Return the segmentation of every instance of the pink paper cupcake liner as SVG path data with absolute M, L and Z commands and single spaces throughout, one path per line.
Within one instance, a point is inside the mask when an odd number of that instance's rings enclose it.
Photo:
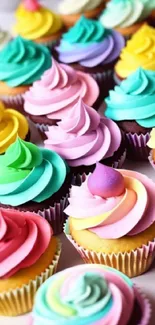
M 150 133 L 149 132 L 144 135 L 144 134 L 137 135 L 139 134 L 126 133 L 125 136 L 126 140 L 127 156 L 129 159 L 136 160 L 147 160 L 149 155 L 150 149 L 147 145 L 148 142 L 150 137 Z
M 0 96 L 0 100 L 4 103 L 6 107 L 10 108 L 14 108 L 18 110 L 22 113 L 24 113 L 23 106 L 24 103 L 23 94 L 19 94 L 15 96 Z
M 151 305 L 149 301 L 145 295 L 141 290 L 140 288 L 135 285 L 134 286 L 134 290 L 136 298 L 141 308 L 142 315 L 142 319 L 140 323 L 137 325 L 149 325 L 150 320 L 151 318 L 152 310 Z
M 67 221 L 64 227 L 64 232 L 66 236 L 71 243 L 75 248 L 80 255 L 86 264 L 90 263 L 91 264 L 101 264 L 109 266 L 118 270 L 125 274 L 129 277 L 134 277 L 142 274 L 146 272 L 150 267 L 154 259 L 155 255 L 155 239 L 147 244 L 130 252 L 118 253 L 119 254 L 110 253 L 112 254 L 107 254 L 100 252 L 94 252 L 84 248 L 83 247 L 78 245 L 74 240 L 71 235 L 69 229 L 68 221 Z

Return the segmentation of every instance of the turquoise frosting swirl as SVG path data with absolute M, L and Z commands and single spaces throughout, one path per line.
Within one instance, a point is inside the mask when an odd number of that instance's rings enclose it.
M 84 45 L 89 43 L 102 42 L 104 38 L 105 38 L 107 34 L 107 30 L 103 28 L 103 27 L 99 21 L 97 21 L 85 18 L 86 17 L 82 16 L 81 17 L 77 22 L 67 33 L 63 34 L 62 39 L 70 44 L 79 43 Z
M 9 205 L 13 206 L 17 206 L 25 203 L 31 201 L 38 202 L 42 202 L 50 197 L 60 189 L 64 182 L 68 171 L 68 167 L 62 158 L 56 153 L 47 149 L 39 148 L 35 145 L 24 141 L 19 138 L 17 138 L 16 142 L 11 145 L 8 149 L 5 154 L 0 156 L 0 203 Z
M 51 58 L 50 52 L 45 46 L 37 44 L 31 41 L 22 38 L 19 36 L 13 40 L 6 45 L 4 49 L 0 53 L 0 80 L 6 82 L 7 85 L 11 87 L 16 87 L 22 85 L 29 85 L 40 78 L 44 71 L 50 68 L 52 63 Z
M 105 99 L 107 107 L 105 112 L 105 116 L 115 121 L 130 120 L 135 120 L 141 126 L 146 128 L 150 128 L 155 126 L 155 72 L 146 70 L 139 68 L 118 86 L 115 86 L 115 88 L 109 92 L 109 97 Z

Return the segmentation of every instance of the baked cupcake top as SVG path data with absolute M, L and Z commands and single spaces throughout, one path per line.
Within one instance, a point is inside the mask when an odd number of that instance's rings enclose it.
M 5 109 L 5 108 L 2 102 L 0 102 L 0 154 L 4 153 L 10 145 L 11 144 L 16 140 L 16 139 L 18 135 L 21 139 L 25 139 L 27 134 L 28 134 L 29 128 L 27 119 L 20 113 L 14 109 L 10 108 Z
M 36 44 L 28 40 L 26 40 L 18 36 L 18 37 L 8 43 L 2 51 L 0 51 L 0 80 L 6 83 L 10 87 L 16 87 L 22 85 L 30 85 L 35 81 L 40 78 L 44 71 L 51 67 L 51 55 L 49 51 L 46 47 L 42 45 Z
M 143 21 L 151 12 L 153 8 L 153 2 L 154 2 L 154 6 L 155 8 L 155 4 L 154 0 L 153 1 L 147 0 L 112 0 L 107 3 L 106 8 L 103 12 L 100 18 L 100 22 L 102 23 L 104 27 L 109 28 L 124 28 L 129 27 L 137 23 L 138 22 Z
M 49 244 L 53 233 L 52 229 L 46 220 L 38 215 L 28 212 L 25 213 L 10 209 L 4 209 L 0 208 L 0 218 L 1 222 L 0 233 L 1 260 L 0 275 L 0 279 L 6 279 L 12 276 L 22 269 L 27 268 L 36 263 L 37 261 L 46 250 Z
M 95 80 L 88 74 L 77 71 L 68 66 L 63 64 L 58 64 L 52 57 L 52 67 L 44 73 L 40 80 L 34 83 L 32 87 L 29 90 L 24 96 L 25 99 L 24 110 L 30 114 L 39 116 L 43 115 L 47 115 L 48 119 L 61 119 L 65 117 L 72 109 L 72 108 L 79 98 L 80 96 L 84 101 L 87 105 L 93 105 L 97 99 L 99 94 L 99 89 L 97 84 Z
M 109 97 L 105 99 L 107 107 L 105 111 L 105 116 L 112 119 L 116 121 L 129 120 L 135 120 L 141 126 L 147 128 L 152 128 L 155 124 L 155 72 L 150 71 L 139 68 L 133 73 L 125 80 L 121 82 L 120 86 L 115 86 L 115 88 L 109 92 Z
M 102 4 L 103 2 L 103 0 L 86 0 L 74 1 L 74 2 L 71 0 L 62 0 L 59 5 L 58 9 L 59 9 L 60 14 L 65 15 L 77 14 L 84 13 L 84 12 L 92 10 L 96 8 Z
M 72 223 L 75 230 L 82 230 L 87 229 L 101 238 L 108 239 L 117 239 L 126 235 L 129 236 L 133 236 L 138 234 L 149 228 L 155 222 L 155 205 L 154 201 L 155 183 L 150 179 L 144 175 L 134 171 L 124 170 L 116 170 L 98 163 L 97 163 L 96 168 L 93 173 L 89 175 L 85 182 L 80 187 L 76 186 L 72 187 L 69 200 L 70 204 L 65 210 L 65 213 L 71 217 Z
M 84 165 L 90 165 L 94 164 L 98 161 L 113 156 L 114 152 L 118 149 L 121 143 L 122 138 L 121 133 L 117 125 L 112 121 L 108 119 L 102 117 L 92 108 L 88 106 L 80 99 L 77 103 L 72 109 L 72 110 L 68 116 L 64 117 L 62 121 L 56 126 L 50 126 L 46 134 L 48 139 L 44 141 L 45 147 L 51 150 L 55 151 L 68 162 L 69 166 L 74 167 Z
M 11 36 L 9 32 L 7 31 L 5 31 L 0 28 L 0 52 L 2 50 L 11 39 Z
M 95 67 L 99 65 L 105 65 L 115 61 L 119 56 L 120 52 L 124 45 L 124 39 L 118 32 L 110 30 L 105 29 L 99 21 L 88 19 L 82 16 L 70 30 L 62 36 L 59 46 L 55 47 L 59 55 L 59 60 L 64 63 L 71 63 L 78 62 L 81 66 L 90 67 Z
M 50 197 L 60 189 L 64 182 L 66 178 L 68 171 L 68 166 L 60 156 L 56 153 L 46 149 L 40 148 L 33 144 L 24 141 L 19 138 L 9 147 L 4 155 L 0 156 L 0 203 L 6 205 L 14 206 L 18 206 L 31 201 L 38 202 L 38 203 L 42 202 Z
M 151 310 L 148 300 L 141 295 L 130 279 L 126 276 L 118 271 L 109 267 L 102 265 L 90 265 L 86 264 L 72 267 L 56 274 L 47 280 L 39 289 L 36 294 L 34 307 L 32 315 L 34 322 L 31 323 L 37 325 L 43 323 L 46 325 L 52 323 L 62 325 L 90 325 L 105 324 L 126 325 L 135 320 L 135 304 L 138 303 L 139 309 L 138 318 L 137 322 L 143 324 L 143 319 L 147 323 L 149 322 Z
M 61 30 L 62 26 L 62 22 L 60 16 L 56 14 L 55 13 L 39 4 L 37 0 L 24 0 L 20 5 L 16 11 L 16 17 L 17 21 L 14 27 L 13 28 L 13 34 L 22 36 L 22 37 L 30 40 L 34 40 L 52 35 L 56 33 Z
M 126 78 L 133 72 L 138 68 L 141 67 L 147 70 L 150 70 L 155 71 L 155 55 L 154 51 L 155 45 L 155 28 L 151 27 L 146 24 L 144 24 L 132 37 L 127 43 L 126 47 L 124 47 L 122 51 L 120 56 L 120 60 L 118 62 L 115 67 L 115 71 L 118 76 L 122 78 Z

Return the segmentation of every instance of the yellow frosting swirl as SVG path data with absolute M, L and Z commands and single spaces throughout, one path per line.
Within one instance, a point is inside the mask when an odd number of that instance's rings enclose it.
M 4 105 L 0 102 L 0 154 L 4 153 L 10 145 L 11 144 L 16 140 L 17 136 L 18 136 L 23 139 L 25 139 L 29 129 L 27 120 L 26 119 L 22 114 L 15 110 L 10 108 L 6 109 L 5 109 Z
M 40 38 L 49 36 L 54 34 L 58 32 L 62 27 L 62 22 L 60 16 L 45 8 L 41 6 L 36 10 L 34 11 L 30 11 L 25 8 L 24 4 L 21 4 L 18 8 L 16 12 L 16 17 L 17 21 L 13 29 L 13 32 L 15 35 L 19 35 L 26 39 L 33 40 Z
M 127 43 L 126 47 L 122 50 L 122 52 L 120 56 L 120 59 L 116 65 L 115 70 L 118 75 L 122 78 L 126 78 L 139 67 L 141 67 L 147 70 L 150 70 L 155 71 L 155 29 L 145 24 L 139 29 Z

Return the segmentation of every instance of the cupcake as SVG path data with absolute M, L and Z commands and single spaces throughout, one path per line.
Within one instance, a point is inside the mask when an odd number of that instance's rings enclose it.
M 58 8 L 59 12 L 61 15 L 61 17 L 66 27 L 68 28 L 72 26 L 80 19 L 81 15 L 83 15 L 87 18 L 97 18 L 97 17 L 101 12 L 103 9 L 105 5 L 104 2 L 106 1 L 102 0 L 86 0 L 74 1 L 74 2 L 71 0 L 61 0 L 59 5 Z
M 61 247 L 59 242 L 53 235 L 53 231 L 48 222 L 39 216 L 39 215 L 28 212 L 22 212 L 14 210 L 0 208 L 1 229 L 0 230 L 1 261 L 0 274 L 0 315 L 7 316 L 15 316 L 29 312 L 32 309 L 34 297 L 37 290 L 44 281 L 54 273 L 55 273 L 60 254 L 60 249 Z
M 148 160 L 149 149 L 147 145 L 150 135 L 151 128 L 155 126 L 155 72 L 146 70 L 139 68 L 118 86 L 115 86 L 115 89 L 109 92 L 109 97 L 105 99 L 106 105 L 105 116 L 115 121 L 122 130 L 126 140 L 126 145 L 128 157 L 133 160 L 133 159 L 140 160 Z
M 127 43 L 126 47 L 122 50 L 120 57 L 115 67 L 115 81 L 118 85 L 121 81 L 121 80 L 125 79 L 138 68 L 141 67 L 144 69 L 149 70 L 155 71 L 154 49 L 155 43 L 155 28 L 151 27 L 146 24 L 144 24 L 132 37 Z
M 152 10 L 152 7 L 151 2 L 153 1 L 147 0 L 112 0 L 107 3 L 106 9 L 102 12 L 102 13 L 100 17 L 100 21 L 103 25 L 103 26 L 107 28 L 111 28 L 115 29 L 127 38 L 128 38 L 134 34 L 142 25 L 146 20 L 150 14 Z
M 28 90 L 32 83 L 40 78 L 44 71 L 51 67 L 51 56 L 49 50 L 43 46 L 24 39 L 20 37 L 17 37 L 6 45 L 3 50 L 0 51 L 0 100 L 4 101 L 5 104 L 10 107 L 15 108 L 22 111 L 23 107 L 23 94 Z
M 106 164 L 117 168 L 122 166 L 126 156 L 126 152 L 124 142 L 119 128 L 112 120 L 102 117 L 92 108 L 88 106 L 80 99 L 79 99 L 78 103 L 73 107 L 71 112 L 68 116 L 64 117 L 62 121 L 58 122 L 56 126 L 51 126 L 46 133 L 47 138 L 44 142 L 45 148 L 56 151 L 62 158 L 66 160 L 71 169 L 75 183 L 80 184 L 85 179 L 85 175 L 94 170 L 96 162 L 100 161 Z
M 19 35 L 26 39 L 34 41 L 37 43 L 45 45 L 50 47 L 55 41 L 59 39 L 62 33 L 63 28 L 63 24 L 60 16 L 56 14 L 50 10 L 44 7 L 36 0 L 23 0 L 19 7 L 17 8 L 16 13 L 16 22 L 13 28 L 13 35 L 15 36 Z
M 116 170 L 98 163 L 94 172 L 88 176 L 86 180 L 81 186 L 73 186 L 71 190 L 69 202 L 71 204 L 64 210 L 69 217 L 65 227 L 65 234 L 80 254 L 86 263 L 93 263 L 104 264 L 115 268 L 124 273 L 130 277 L 135 277 L 147 271 L 153 262 L 155 255 L 155 203 L 154 199 L 155 187 L 155 183 L 150 179 L 144 175 L 134 171 L 122 170 Z
M 155 128 L 153 128 L 150 134 L 150 138 L 147 144 L 150 149 L 152 149 L 148 158 L 149 158 L 149 160 L 153 168 L 155 169 Z
M 12 108 L 6 109 L 5 108 L 1 101 L 0 103 L 0 155 L 4 153 L 10 145 L 11 144 L 16 140 L 17 136 L 24 140 L 29 140 L 30 136 L 29 126 L 27 120 L 22 114 Z
M 11 40 L 11 36 L 9 32 L 7 31 L 5 31 L 0 28 L 0 52 Z
M 17 137 L 17 140 L 7 149 L 5 154 L 0 157 L 0 207 L 7 208 L 13 208 L 20 211 L 28 211 L 37 213 L 47 220 L 51 225 L 55 234 L 62 232 L 64 220 L 67 218 L 63 212 L 68 203 L 68 196 L 71 180 L 68 167 L 65 161 L 56 153 L 46 149 L 40 148 L 30 142 L 26 142 Z
M 40 80 L 34 83 L 32 87 L 25 93 L 24 97 L 25 101 L 24 106 L 25 111 L 41 131 L 43 132 L 48 130 L 48 126 L 54 125 L 57 121 L 62 119 L 71 112 L 74 105 L 78 100 L 81 97 L 87 105 L 93 105 L 97 109 L 99 108 L 101 100 L 99 94 L 99 88 L 95 80 L 88 74 L 78 71 L 76 71 L 72 68 L 68 66 L 63 64 L 58 64 L 52 57 L 52 67 L 44 73 Z
M 54 48 L 53 55 L 58 57 L 59 61 L 73 66 L 76 70 L 80 70 L 84 72 L 89 73 L 93 76 L 98 83 L 103 99 L 107 94 L 108 90 L 113 88 L 114 84 L 113 75 L 113 69 L 117 59 L 118 59 L 121 49 L 125 46 L 125 41 L 121 34 L 116 31 L 109 30 L 105 29 L 99 21 L 92 20 L 85 18 L 83 15 L 77 22 L 67 33 L 63 34 L 59 44 Z
M 151 307 L 149 301 L 145 296 L 132 282 L 127 276 L 109 267 L 98 265 L 90 265 L 78 265 L 60 272 L 48 279 L 39 289 L 36 295 L 32 316 L 32 321 L 30 325 L 52 324 L 59 325 L 73 325 L 77 324 L 86 325 L 102 324 L 129 325 L 148 325 L 150 320 L 151 312 Z

